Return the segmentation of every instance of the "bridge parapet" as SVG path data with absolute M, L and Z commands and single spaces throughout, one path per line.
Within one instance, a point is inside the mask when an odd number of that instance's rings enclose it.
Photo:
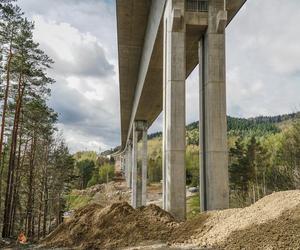
M 186 0 L 186 6 L 185 4 L 186 11 L 195 12 L 208 12 L 208 0 Z

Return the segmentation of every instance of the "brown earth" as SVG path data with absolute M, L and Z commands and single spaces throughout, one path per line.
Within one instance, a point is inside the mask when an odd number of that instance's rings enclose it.
M 133 246 L 143 242 L 149 241 L 154 242 L 160 241 L 165 242 L 169 238 L 173 228 L 177 227 L 177 224 L 172 216 L 158 207 L 154 205 L 137 209 L 133 209 L 127 202 L 114 204 L 105 208 L 96 204 L 89 205 L 75 212 L 74 217 L 60 226 L 41 243 L 45 247 L 78 247 L 84 249 L 115 249 L 119 247 Z
M 253 225 L 243 230 L 234 232 L 229 236 L 228 240 L 220 245 L 225 249 L 281 249 L 289 250 L 296 249 L 300 249 L 300 205 L 297 208 L 290 211 L 285 212 L 278 218 L 262 224 L 258 225 Z
M 48 247 L 78 247 L 84 249 L 115 249 L 130 246 L 149 245 L 159 242 L 169 246 L 187 249 L 194 247 L 216 249 L 300 249 L 300 190 L 274 193 L 266 197 L 249 207 L 241 209 L 231 209 L 220 211 L 213 211 L 201 214 L 197 217 L 182 223 L 177 223 L 172 216 L 155 205 L 134 209 L 127 203 L 117 203 L 105 208 L 96 204 L 89 205 L 82 209 L 76 211 L 72 219 L 62 225 L 44 240 L 43 244 Z
M 107 206 L 112 204 L 115 203 L 129 201 L 131 193 L 125 182 L 110 182 L 106 184 L 98 184 L 83 190 L 73 190 L 71 194 L 73 195 L 82 196 L 87 196 L 91 197 L 91 203 L 95 203 L 99 204 L 103 206 Z
M 251 206 L 241 209 L 231 209 L 220 211 L 213 211 L 202 214 L 190 221 L 183 223 L 173 234 L 170 240 L 173 244 L 180 245 L 180 244 L 187 245 L 225 249 L 300 249 L 300 190 L 295 191 L 290 191 L 274 193 L 260 200 Z

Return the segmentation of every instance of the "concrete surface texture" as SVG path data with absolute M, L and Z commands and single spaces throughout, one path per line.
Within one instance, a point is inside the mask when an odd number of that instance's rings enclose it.
M 136 121 L 134 124 L 133 138 L 132 157 L 132 206 L 135 208 L 139 207 L 146 205 L 146 201 L 147 195 L 146 197 L 147 189 L 146 191 L 147 183 L 147 123 L 144 121 Z M 142 141 L 142 146 L 140 149 L 138 146 L 138 139 L 141 135 Z
M 185 141 L 185 101 L 186 57 L 186 48 L 185 39 L 186 28 L 184 22 L 184 18 L 185 8 L 184 1 L 167 1 L 164 17 L 164 77 L 163 92 L 165 100 L 164 105 L 164 123 L 166 127 L 163 134 L 165 142 L 165 147 L 163 152 L 165 159 L 164 170 L 166 174 L 164 179 L 165 195 L 165 209 L 170 212 L 178 218 L 185 219 L 186 202 L 185 199 Z
M 212 0 L 208 2 L 208 27 L 206 33 L 199 44 L 199 59 L 201 67 L 199 74 L 201 80 L 200 87 L 200 141 L 201 176 L 201 194 L 200 201 L 202 210 L 210 210 L 228 208 L 229 204 L 228 171 L 227 140 L 226 103 L 226 85 L 225 60 L 225 30 L 218 30 L 217 16 L 224 11 L 224 0 Z

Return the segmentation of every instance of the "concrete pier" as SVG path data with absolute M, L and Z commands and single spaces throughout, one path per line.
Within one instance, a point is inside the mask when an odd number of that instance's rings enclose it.
M 128 179 L 128 152 L 127 150 L 124 154 L 125 160 L 125 171 L 124 175 L 126 183 L 127 183 Z
M 163 152 L 164 156 L 164 189 L 165 209 L 179 219 L 185 219 L 186 210 L 185 171 L 185 90 L 186 68 L 186 47 L 185 43 L 186 35 L 186 30 L 184 21 L 185 7 L 185 0 L 168 0 L 166 6 L 164 20 L 164 83 L 163 87 L 164 105 L 163 109 L 164 117 L 164 148 Z
M 146 204 L 146 200 L 147 170 L 147 123 L 144 121 L 135 121 L 133 126 L 132 155 L 132 167 L 133 165 L 132 172 L 132 206 L 135 208 L 140 207 Z M 138 145 L 139 138 L 143 139 L 142 140 L 142 147 L 139 148 Z
M 131 142 L 129 142 L 127 148 L 127 174 L 126 179 L 127 185 L 130 189 L 132 186 L 132 146 Z
M 136 123 L 134 123 L 133 128 L 133 133 L 132 131 L 133 136 L 132 141 L 132 194 L 131 203 L 132 207 L 136 208 L 138 205 L 137 197 L 138 195 L 137 191 L 138 187 L 137 178 L 137 169 L 138 161 L 137 163 L 138 143 L 138 132 L 136 128 Z
M 226 106 L 226 69 L 225 64 L 226 60 L 225 55 L 225 28 L 222 23 L 226 17 L 226 12 L 224 12 L 224 0 L 212 0 L 208 2 L 208 27 L 206 33 L 199 43 L 199 55 L 200 103 L 200 190 L 200 202 L 202 211 L 229 208 L 228 168 L 227 135 Z
M 120 158 L 120 166 L 122 174 L 125 174 L 124 167 L 124 155 L 121 155 Z
M 147 202 L 147 170 L 148 172 L 147 163 L 148 160 L 147 155 L 147 126 L 146 122 L 143 123 L 142 132 L 142 144 L 141 151 L 142 160 L 141 158 L 142 164 L 142 205 L 145 206 Z

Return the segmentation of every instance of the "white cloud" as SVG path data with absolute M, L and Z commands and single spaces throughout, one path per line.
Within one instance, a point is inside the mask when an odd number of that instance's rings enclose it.
M 61 115 L 60 125 L 63 129 L 66 139 L 73 151 L 85 148 L 98 150 L 100 146 L 104 149 L 118 145 L 120 141 L 119 100 L 117 57 L 115 1 L 111 0 L 91 0 L 87 1 L 75 0 L 19 0 L 19 3 L 26 13 L 36 21 L 36 29 L 35 36 L 45 50 L 57 62 L 51 74 L 58 80 L 53 89 L 53 93 L 50 103 Z M 271 115 L 292 112 L 300 108 L 300 44 L 300 35 L 298 25 L 300 21 L 300 0 L 294 0 L 284 1 L 280 0 L 249 0 L 227 29 L 227 97 L 228 111 L 229 115 L 246 117 L 261 115 Z M 196 69 L 187 80 L 187 123 L 198 120 L 198 73 Z M 153 126 L 150 131 L 162 130 L 162 115 Z
M 88 33 L 82 33 L 77 29 L 66 23 L 59 23 L 52 21 L 48 21 L 44 18 L 40 16 L 34 16 L 33 19 L 35 21 L 36 27 L 34 34 L 37 39 L 45 49 L 55 60 L 54 70 L 56 74 L 63 74 L 66 76 L 75 75 L 79 76 L 98 77 L 102 77 L 111 76 L 114 72 L 114 67 L 107 59 L 101 43 L 96 37 Z
M 35 15 L 31 18 L 35 21 L 36 28 L 34 34 L 35 37 L 47 54 L 53 58 L 55 63 L 49 74 L 57 81 L 52 88 L 52 94 L 49 103 L 59 114 L 59 127 L 63 130 L 66 141 L 73 152 L 82 149 L 104 150 L 118 145 L 120 141 L 119 114 L 119 94 L 114 65 L 108 61 L 106 51 L 103 47 L 100 39 L 86 31 L 82 32 L 69 23 L 55 21 L 40 15 Z
M 300 93 L 300 48 L 298 44 L 300 43 L 300 34 L 298 31 L 298 25 L 300 21 L 300 2 L 296 0 L 285 1 L 275 0 L 253 0 L 247 2 L 243 8 L 230 25 L 227 30 L 227 84 L 228 110 L 230 115 L 237 115 L 245 117 L 261 115 L 272 115 L 293 112 L 300 104 L 300 99 L 296 93 Z

